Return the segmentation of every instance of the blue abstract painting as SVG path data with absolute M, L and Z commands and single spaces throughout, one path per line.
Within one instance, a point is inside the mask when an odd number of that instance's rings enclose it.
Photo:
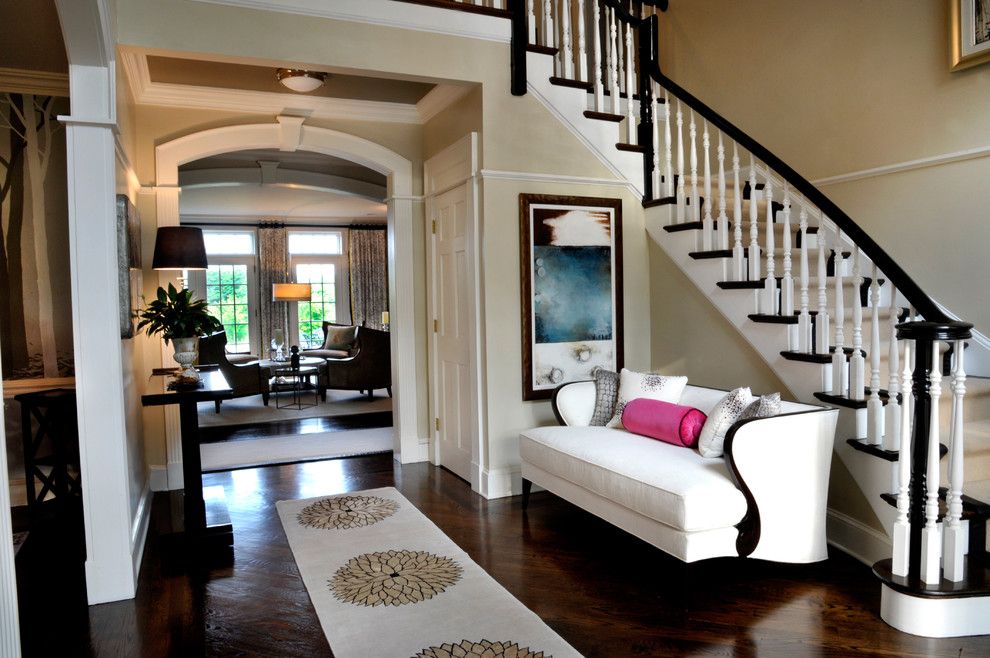
M 534 337 L 536 343 L 553 343 L 598 340 L 610 340 L 612 336 L 612 273 L 611 248 L 602 246 L 534 246 L 533 281 Z

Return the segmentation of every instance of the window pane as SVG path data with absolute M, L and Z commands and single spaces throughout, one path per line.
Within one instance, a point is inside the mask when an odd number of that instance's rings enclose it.
M 338 232 L 300 233 L 294 232 L 288 234 L 288 248 L 290 254 L 299 255 L 338 255 L 342 253 L 342 235 Z
M 310 283 L 312 287 L 310 302 L 300 302 L 297 307 L 298 327 L 300 347 L 304 349 L 320 348 L 323 340 L 322 321 L 334 322 L 336 318 L 334 280 L 336 267 L 331 263 L 308 263 L 296 265 L 296 281 L 302 283 Z
M 206 289 L 209 312 L 220 320 L 227 334 L 227 353 L 246 353 L 250 352 L 249 319 L 249 302 L 248 287 L 246 283 L 247 265 L 211 265 L 206 274 Z M 234 285 L 235 280 L 241 282 Z
M 211 255 L 250 255 L 255 253 L 254 242 L 254 234 L 250 232 L 212 231 L 204 231 L 204 241 L 207 253 Z

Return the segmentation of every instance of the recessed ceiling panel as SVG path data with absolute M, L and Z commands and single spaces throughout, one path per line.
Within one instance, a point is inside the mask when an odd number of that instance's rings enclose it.
M 332 218 L 385 218 L 387 210 L 385 204 L 358 197 L 327 191 L 266 186 L 231 185 L 223 186 L 195 187 L 183 190 L 180 199 L 180 214 L 198 216 L 238 217 L 258 219 Z

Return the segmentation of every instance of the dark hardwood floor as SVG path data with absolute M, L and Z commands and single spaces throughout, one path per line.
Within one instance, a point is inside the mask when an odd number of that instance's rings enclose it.
M 272 436 L 298 435 L 325 432 L 331 432 L 373 428 L 390 427 L 393 423 L 393 416 L 391 411 L 362 413 L 254 423 L 238 425 L 206 426 L 199 429 L 201 443 L 206 443 L 235 440 L 248 440 Z
M 156 536 L 149 537 L 136 600 L 84 608 L 80 603 L 81 571 L 68 569 L 61 584 L 28 570 L 22 579 L 29 585 L 52 586 L 49 601 L 65 600 L 51 615 L 40 605 L 24 611 L 26 656 L 332 656 L 298 573 L 273 505 L 276 501 L 394 485 L 499 582 L 586 656 L 608 657 L 647 656 L 990 656 L 990 637 L 932 640 L 903 634 L 885 625 L 879 618 L 879 585 L 867 567 L 838 552 L 821 565 L 797 566 L 725 559 L 700 563 L 687 570 L 661 552 L 549 494 L 533 493 L 528 511 L 523 513 L 520 497 L 487 501 L 472 493 L 462 480 L 439 468 L 423 464 L 398 466 L 388 454 L 204 475 L 204 485 L 225 487 L 235 530 L 235 551 L 231 562 L 187 561 L 162 549 Z M 158 497 L 154 514 L 161 514 L 164 497 Z

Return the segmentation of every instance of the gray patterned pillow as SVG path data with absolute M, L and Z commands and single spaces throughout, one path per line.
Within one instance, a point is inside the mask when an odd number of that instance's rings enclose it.
M 589 426 L 604 426 L 613 417 L 618 396 L 619 382 L 619 374 L 601 367 L 596 367 L 592 374 L 595 382 L 596 396 L 594 412 Z
M 723 397 L 712 410 L 707 419 L 699 437 L 698 448 L 701 455 L 707 458 L 717 458 L 723 456 L 723 446 L 726 434 L 731 426 L 736 422 L 747 407 L 752 401 L 752 395 L 749 387 L 734 389 Z
M 781 405 L 780 392 L 761 396 L 748 405 L 740 416 L 738 420 L 743 420 L 753 418 L 764 418 L 774 416 L 780 413 Z
M 321 348 L 325 350 L 341 350 L 348 351 L 353 347 L 356 340 L 358 327 L 356 326 L 338 326 L 332 325 L 327 328 L 327 333 L 325 342 Z

